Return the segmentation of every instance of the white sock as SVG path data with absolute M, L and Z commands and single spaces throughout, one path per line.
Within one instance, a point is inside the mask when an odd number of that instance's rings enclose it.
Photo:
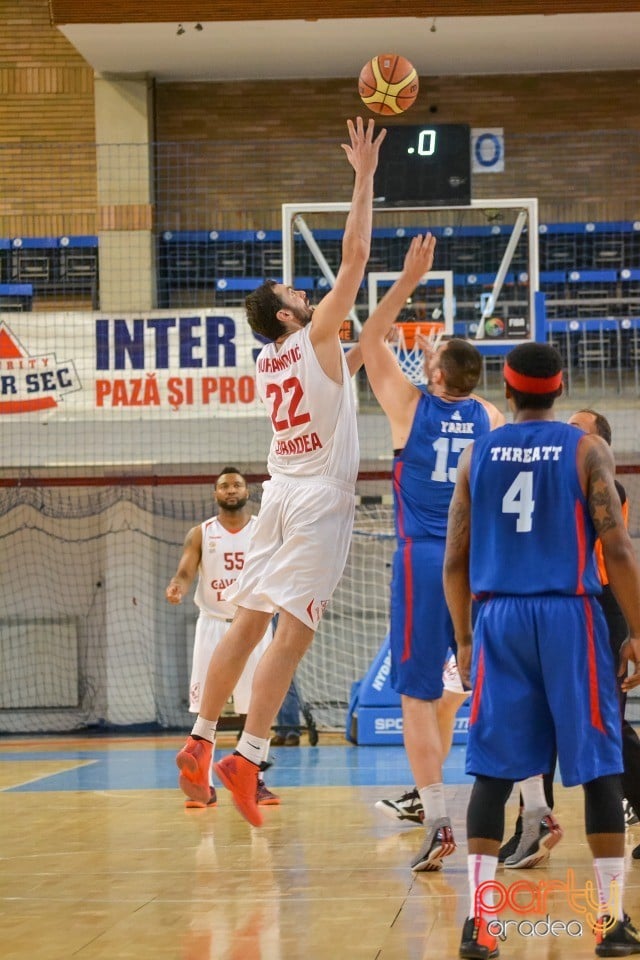
M 419 789 L 418 792 L 423 806 L 425 817 L 425 826 L 428 823 L 434 823 L 435 821 L 446 817 L 446 813 L 444 791 L 443 783 L 436 783 Z
M 624 916 L 623 906 L 624 880 L 624 857 L 612 857 L 608 858 L 596 858 L 593 863 L 599 902 L 598 916 L 609 915 L 618 920 L 622 920 Z
M 549 811 L 544 792 L 544 785 L 542 775 L 536 775 L 519 782 L 518 784 L 522 797 L 523 806 L 525 811 L 543 810 L 548 813 Z
M 476 892 L 482 883 L 495 880 L 498 857 L 484 854 L 469 854 L 467 858 L 469 891 L 470 895 L 470 917 L 476 917 L 495 918 L 496 911 L 491 909 L 491 905 L 495 903 L 495 893 L 488 891 L 481 893 L 479 902 L 476 904 Z
M 210 742 L 215 743 L 217 724 L 217 720 L 213 721 L 208 720 L 198 715 L 196 720 L 192 729 L 192 734 Z
M 243 731 L 236 747 L 236 752 L 258 766 L 265 760 L 268 754 L 270 743 L 270 738 L 260 738 Z

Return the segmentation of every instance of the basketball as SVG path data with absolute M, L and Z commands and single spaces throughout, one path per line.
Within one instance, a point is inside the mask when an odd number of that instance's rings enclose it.
M 388 116 L 401 114 L 415 103 L 419 88 L 419 80 L 413 64 L 403 56 L 385 53 L 374 57 L 364 65 L 359 76 L 358 91 L 362 100 L 371 111 L 379 115 Z

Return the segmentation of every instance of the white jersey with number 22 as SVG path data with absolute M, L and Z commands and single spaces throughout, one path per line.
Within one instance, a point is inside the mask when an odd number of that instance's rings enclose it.
M 342 384 L 335 383 L 322 369 L 310 339 L 312 323 L 288 337 L 282 344 L 270 343 L 263 348 L 256 361 L 256 380 L 258 393 L 270 414 L 274 433 L 268 460 L 268 467 L 270 475 L 296 478 L 322 477 L 350 483 L 355 483 L 359 462 L 359 449 L 353 388 L 344 355 L 342 359 Z

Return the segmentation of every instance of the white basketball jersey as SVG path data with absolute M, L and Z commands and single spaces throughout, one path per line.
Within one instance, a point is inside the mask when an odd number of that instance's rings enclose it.
M 256 365 L 256 382 L 259 395 L 270 414 L 274 432 L 268 460 L 270 476 L 305 477 L 325 477 L 355 483 L 359 464 L 359 451 L 354 394 L 346 361 L 342 356 L 343 381 L 340 385 L 327 376 L 320 364 L 310 340 L 311 324 L 289 336 L 279 346 L 274 343 L 266 345 L 259 354 Z
M 194 598 L 196 605 L 204 612 L 222 619 L 230 619 L 235 615 L 236 605 L 222 599 L 222 592 L 235 582 L 244 565 L 245 559 L 255 522 L 254 516 L 240 531 L 230 532 L 220 523 L 217 517 L 212 517 L 201 524 L 202 536 L 202 548 L 198 582 Z

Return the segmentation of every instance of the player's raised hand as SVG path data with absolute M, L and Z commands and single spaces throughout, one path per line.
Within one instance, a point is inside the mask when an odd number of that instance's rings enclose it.
M 365 175 L 373 175 L 378 163 L 379 148 L 386 135 L 386 129 L 382 128 L 374 139 L 375 124 L 373 119 L 368 120 L 366 127 L 362 118 L 358 117 L 355 122 L 349 119 L 347 123 L 350 140 L 350 144 L 340 144 L 347 155 L 349 162 L 356 172 Z
M 422 278 L 432 269 L 436 243 L 436 237 L 429 232 L 424 235 L 419 235 L 413 238 L 405 257 L 403 268 L 403 273 L 417 285 Z

